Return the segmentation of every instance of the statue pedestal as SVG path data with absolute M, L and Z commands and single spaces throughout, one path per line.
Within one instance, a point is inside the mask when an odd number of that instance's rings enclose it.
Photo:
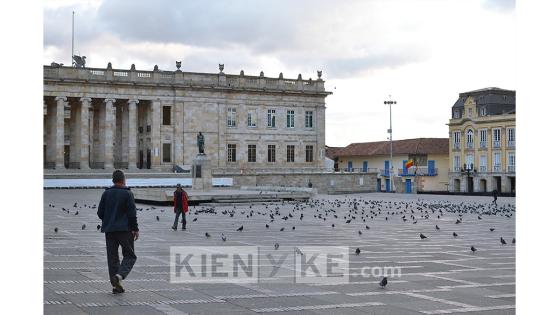
M 191 173 L 192 175 L 192 186 L 193 190 L 212 190 L 212 177 L 210 165 L 210 161 L 205 154 L 198 154 L 193 160 Z

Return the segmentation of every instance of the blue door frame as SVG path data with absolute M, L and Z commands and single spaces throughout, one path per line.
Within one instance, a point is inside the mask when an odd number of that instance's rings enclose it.
M 389 176 L 389 160 L 385 160 L 384 163 L 384 176 Z
M 348 171 L 348 172 L 352 172 L 353 164 L 353 162 L 352 161 L 348 161 L 347 165 Z
M 406 193 L 412 193 L 412 184 L 411 179 L 406 179 Z
M 435 160 L 428 160 L 428 175 L 430 176 L 434 176 L 435 174 Z
M 363 161 L 362 171 L 365 172 L 369 171 L 368 170 L 368 161 Z

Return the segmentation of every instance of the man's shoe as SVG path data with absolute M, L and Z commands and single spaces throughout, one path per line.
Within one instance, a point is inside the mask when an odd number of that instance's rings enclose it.
M 185 231 L 186 229 L 186 227 L 182 227 L 182 230 Z
M 123 293 L 124 291 L 124 289 L 121 282 L 123 277 L 118 274 L 111 278 L 111 283 L 113 286 L 113 293 Z
M 172 230 L 176 231 L 178 229 L 176 227 L 172 227 Z

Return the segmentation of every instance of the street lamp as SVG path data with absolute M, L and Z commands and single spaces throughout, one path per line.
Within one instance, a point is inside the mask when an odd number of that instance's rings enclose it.
M 391 95 L 389 95 L 389 101 L 384 101 L 384 105 L 389 105 L 390 111 L 390 127 L 388 131 L 390 138 L 390 161 L 389 165 L 390 171 L 389 181 L 390 187 L 390 191 L 393 191 L 393 179 L 392 181 L 393 174 L 392 157 L 393 159 L 392 146 L 392 105 L 395 104 L 396 106 L 397 102 L 392 100 L 391 99 Z

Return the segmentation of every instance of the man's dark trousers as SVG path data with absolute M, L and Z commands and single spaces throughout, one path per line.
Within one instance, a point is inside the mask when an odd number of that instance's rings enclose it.
M 131 231 L 119 231 L 117 232 L 109 232 L 105 233 L 108 262 L 108 266 L 110 278 L 111 279 L 117 274 L 121 275 L 124 280 L 131 270 L 136 261 L 137 257 L 134 252 L 134 239 Z M 121 263 L 119 260 L 118 249 L 121 245 L 123 258 Z
M 185 213 L 181 210 L 179 209 L 175 209 L 175 214 L 176 214 L 173 226 L 173 229 L 175 229 L 177 228 L 179 216 L 182 214 L 182 229 L 185 229 L 186 227 L 186 217 Z

